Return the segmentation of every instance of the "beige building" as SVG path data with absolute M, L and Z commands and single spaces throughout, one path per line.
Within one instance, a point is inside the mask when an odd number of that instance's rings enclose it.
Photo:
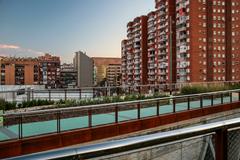
M 93 58 L 94 68 L 94 85 L 99 85 L 105 81 L 107 81 L 107 69 L 109 65 L 121 65 L 121 60 L 120 58 L 116 58 L 100 57 L 93 57 L 92 60 Z
M 120 86 L 121 84 L 121 64 L 109 64 L 107 68 L 106 80 L 109 87 L 110 86 Z
M 78 51 L 77 53 L 76 51 L 73 61 L 74 67 L 77 71 L 77 86 L 80 87 L 92 87 L 93 85 L 93 62 L 92 58 L 88 57 L 85 52 Z

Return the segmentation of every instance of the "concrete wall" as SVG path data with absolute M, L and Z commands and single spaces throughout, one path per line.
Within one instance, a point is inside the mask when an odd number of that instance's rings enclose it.
M 77 83 L 78 87 L 92 87 L 93 85 L 93 60 L 84 53 L 82 52 L 76 52 L 76 54 L 74 58 L 74 66 L 77 70 Z

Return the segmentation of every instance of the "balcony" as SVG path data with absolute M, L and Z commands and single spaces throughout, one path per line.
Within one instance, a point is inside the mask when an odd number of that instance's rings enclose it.
M 152 75 L 151 76 L 155 75 L 155 72 L 151 72 L 153 71 L 149 72 L 148 71 L 148 75 Z
M 127 60 L 132 60 L 133 59 L 130 55 L 129 57 L 128 55 Z
M 148 63 L 154 63 L 156 61 L 154 60 L 156 59 L 152 58 L 148 60 Z
M 186 39 L 187 38 L 187 34 L 182 34 L 177 37 L 180 39 Z
M 166 69 L 167 67 L 167 65 L 165 64 L 160 64 L 159 67 L 161 69 Z
M 148 40 L 154 39 L 155 37 L 155 35 L 154 34 L 150 34 L 148 37 Z
M 140 53 L 142 51 L 140 49 L 136 49 L 135 48 L 134 53 Z
M 160 58 L 162 59 L 158 59 L 158 62 L 162 63 L 160 62 L 166 62 L 168 60 L 165 58 Z
M 157 64 L 151 64 L 147 67 L 151 70 L 152 69 L 155 69 L 156 65 Z
M 136 65 L 140 64 L 140 60 L 135 60 L 134 63 Z
M 167 47 L 166 44 L 160 44 L 159 49 L 163 49 Z
M 165 51 L 161 51 L 157 54 L 160 56 L 162 56 L 166 55 L 166 52 Z
M 164 70 L 164 73 L 163 71 L 159 73 L 159 75 L 164 76 L 167 74 Z
M 154 51 L 155 51 L 155 49 L 152 45 L 151 48 L 148 49 L 149 52 Z
M 139 38 L 134 38 L 134 42 L 140 42 L 142 40 Z
M 155 57 L 155 54 L 154 53 L 150 53 L 149 52 L 148 57 L 151 58 Z
M 150 81 L 155 81 L 156 79 L 156 77 L 154 76 L 149 76 L 148 79 Z

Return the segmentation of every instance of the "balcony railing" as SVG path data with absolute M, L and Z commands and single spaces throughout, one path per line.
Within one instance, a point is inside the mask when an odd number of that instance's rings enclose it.
M 56 109 L 37 111 L 31 111 L 24 113 L 19 113 L 3 114 L 4 121 L 0 131 L 0 141 L 5 141 L 22 139 L 54 133 L 58 133 L 85 128 L 93 127 L 110 124 L 116 124 L 120 122 L 123 122 L 142 119 L 148 117 L 152 117 L 161 115 L 174 113 L 216 106 L 216 105 L 227 104 L 240 101 L 240 90 L 231 90 L 227 91 L 223 91 L 200 94 L 189 95 L 160 98 L 123 102 L 104 104 L 91 105 L 87 106 L 72 107 L 60 109 Z M 141 88 L 138 88 L 138 92 L 141 92 Z
M 80 156 L 82 160 L 83 159 L 97 158 L 101 159 L 108 158 L 117 158 L 121 159 L 120 157 L 128 155 L 130 157 L 135 155 L 135 157 L 140 153 L 151 153 L 149 157 L 160 157 L 166 155 L 166 153 L 171 154 L 170 148 L 174 146 L 175 156 L 179 156 L 182 160 L 185 154 L 189 159 L 191 156 L 190 152 L 194 149 L 198 152 L 199 159 L 210 159 L 223 160 L 239 159 L 239 148 L 238 150 L 239 142 L 239 136 L 240 118 L 235 118 L 233 119 L 227 120 L 180 129 L 169 131 L 140 136 L 127 138 L 119 140 L 109 141 L 85 146 L 66 148 L 53 151 L 49 151 L 15 158 L 16 159 L 60 159 L 64 158 L 75 159 L 79 159 Z M 197 148 L 202 142 L 206 142 L 205 152 L 200 150 L 204 150 L 204 147 L 200 148 L 201 147 Z M 163 148 L 166 148 L 165 152 L 155 152 L 158 151 L 163 151 Z M 180 149 L 176 148 L 177 144 L 180 144 Z M 180 153 L 176 152 L 176 150 L 180 150 Z M 191 155 L 197 155 L 196 153 Z

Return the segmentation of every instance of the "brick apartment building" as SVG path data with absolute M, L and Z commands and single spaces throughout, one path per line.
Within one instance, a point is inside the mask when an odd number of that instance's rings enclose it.
M 147 56 L 148 63 L 147 67 L 141 66 L 140 73 L 147 70 L 147 74 L 141 77 L 148 77 L 148 81 L 140 84 L 154 84 L 174 82 L 195 82 L 240 80 L 240 55 L 239 51 L 240 41 L 240 4 L 239 0 L 198 0 L 194 1 L 186 0 L 155 0 L 156 4 L 156 10 L 147 14 L 147 32 L 141 32 L 141 37 L 148 37 L 147 52 L 142 54 Z M 122 41 L 122 79 L 124 84 L 132 84 L 136 81 L 127 75 L 134 74 L 133 70 L 128 70 L 134 65 L 135 61 L 129 61 L 128 59 L 132 54 L 133 47 L 130 45 L 132 41 L 128 35 L 126 40 Z
M 0 60 L 1 69 L 0 67 L 1 77 L 1 85 L 45 85 L 48 89 L 49 87 L 54 88 L 58 87 L 60 80 L 60 58 L 58 57 L 52 56 L 48 54 L 44 54 L 46 55 L 36 58 L 27 58 L 5 57 L 1 57 Z
M 76 70 L 73 64 L 67 64 L 65 63 L 61 65 L 60 78 L 61 88 L 73 88 L 77 87 L 77 68 Z
M 42 84 L 49 88 L 58 88 L 60 84 L 60 57 L 49 55 L 51 54 L 46 54 L 43 56 L 39 56 L 38 58 L 40 65 L 40 84 Z
M 5 57 L 1 57 L 0 63 L 1 65 L 1 71 L 0 69 L 1 75 L 1 85 L 38 85 L 40 81 L 39 80 L 39 64 L 38 59 L 34 58 L 21 58 Z
M 127 40 L 123 40 L 122 43 L 122 58 L 124 62 L 122 63 L 124 63 L 122 67 L 123 71 L 123 80 L 124 84 L 128 85 L 132 85 L 147 84 L 148 82 L 147 75 L 148 55 L 148 43 L 147 38 L 148 40 L 148 33 L 147 35 L 148 29 L 147 30 L 148 24 L 148 17 L 146 16 L 136 17 L 131 23 L 130 21 L 127 25 Z

